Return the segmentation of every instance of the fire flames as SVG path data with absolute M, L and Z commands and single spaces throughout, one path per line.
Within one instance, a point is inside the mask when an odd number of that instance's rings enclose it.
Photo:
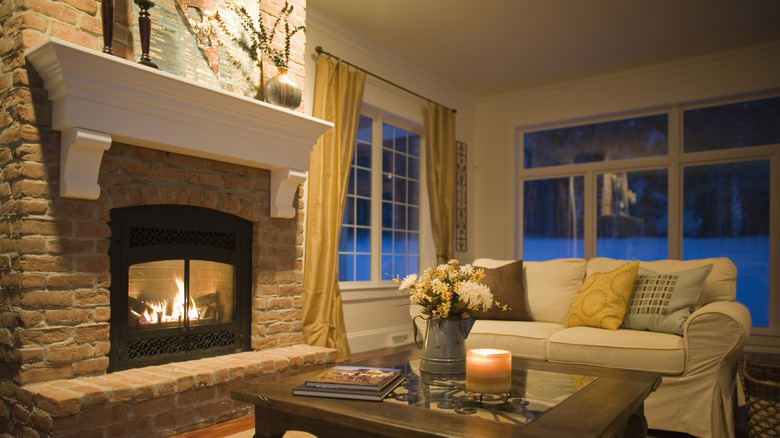
M 175 297 L 172 304 L 167 301 L 160 301 L 152 303 L 147 303 L 148 307 L 142 314 L 138 314 L 140 324 L 152 324 L 172 322 L 181 322 L 184 318 L 185 312 L 189 320 L 199 320 L 200 316 L 196 307 L 194 300 L 190 297 L 188 301 L 185 300 L 184 281 L 175 276 L 175 282 L 178 288 L 178 292 Z

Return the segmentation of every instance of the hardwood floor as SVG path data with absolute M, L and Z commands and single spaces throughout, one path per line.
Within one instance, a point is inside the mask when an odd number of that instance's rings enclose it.
M 225 437 L 242 432 L 254 429 L 254 415 L 249 415 L 215 424 L 214 425 L 172 436 L 174 438 L 220 438 Z M 360 361 L 369 360 L 375 357 L 384 356 L 390 354 L 408 351 L 417 348 L 414 344 L 406 346 L 385 348 L 366 352 L 352 354 L 351 361 Z

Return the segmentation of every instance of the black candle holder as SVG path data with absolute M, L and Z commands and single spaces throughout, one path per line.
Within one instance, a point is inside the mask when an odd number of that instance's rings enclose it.
M 149 10 L 156 4 L 150 0 L 134 0 L 140 9 L 138 21 L 140 34 L 140 38 L 142 53 L 139 63 L 156 69 L 158 66 L 152 62 L 149 55 L 150 47 L 151 25 L 151 20 Z
M 113 27 L 114 5 L 113 0 L 102 0 L 101 5 L 102 18 L 103 40 L 104 46 L 102 51 L 109 54 L 113 54 L 112 46 L 113 36 Z

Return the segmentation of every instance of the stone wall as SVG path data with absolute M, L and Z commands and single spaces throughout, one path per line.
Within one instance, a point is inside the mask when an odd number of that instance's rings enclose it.
M 51 106 L 39 76 L 23 57 L 25 52 L 51 35 L 98 51 L 102 48 L 100 0 L 3 0 L 0 4 L 0 216 L 0 406 L 0 433 L 8 433 L 26 420 L 13 415 L 20 386 L 55 380 L 104 375 L 108 366 L 110 301 L 109 296 L 110 279 L 108 251 L 110 230 L 107 224 L 111 207 L 148 204 L 174 204 L 200 206 L 231 213 L 253 222 L 252 325 L 252 350 L 297 344 L 301 342 L 303 204 L 296 198 L 298 214 L 294 219 L 269 219 L 269 171 L 114 143 L 103 157 L 99 179 L 102 194 L 96 202 L 59 197 L 60 133 L 51 129 Z M 137 7 L 129 0 L 115 0 L 114 54 L 129 59 L 139 59 L 136 32 Z M 152 60 L 160 65 L 206 63 L 202 53 L 192 49 L 188 53 L 152 51 Z M 305 34 L 299 33 L 294 41 L 290 72 L 302 84 Z M 166 28 L 176 27 L 176 35 L 185 35 L 192 29 L 183 19 L 179 24 L 168 10 Z M 279 11 L 284 0 L 263 0 L 260 6 L 272 13 Z M 296 0 L 295 20 L 305 21 L 305 0 Z M 194 80 L 203 77 L 203 67 L 195 74 L 186 69 L 175 72 Z M 173 8 L 180 7 L 167 0 L 157 4 Z M 156 38 L 165 30 L 158 26 Z

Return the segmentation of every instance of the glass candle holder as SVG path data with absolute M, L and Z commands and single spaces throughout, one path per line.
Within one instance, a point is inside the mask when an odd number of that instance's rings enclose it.
M 512 365 L 511 352 L 506 350 L 490 349 L 472 349 L 467 351 L 466 358 L 466 390 L 475 393 L 481 393 L 498 394 L 509 393 L 511 389 Z

